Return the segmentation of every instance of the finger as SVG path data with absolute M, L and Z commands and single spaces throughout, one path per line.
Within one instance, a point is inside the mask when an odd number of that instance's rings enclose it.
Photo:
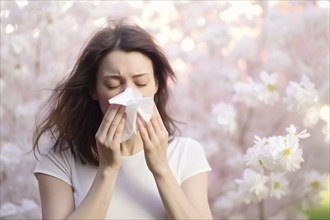
M 114 134 L 113 137 L 114 141 L 120 141 L 122 137 L 124 131 L 126 120 L 126 115 L 124 114 L 119 123 L 117 129 Z
M 137 124 L 140 134 L 142 140 L 144 144 L 144 146 L 146 146 L 150 145 L 150 142 L 148 133 L 145 127 L 144 128 L 144 123 L 142 121 L 138 116 L 137 119 Z
M 120 106 L 118 105 L 110 105 L 108 109 L 104 115 L 98 130 L 96 136 L 100 137 L 101 138 L 105 138 L 107 135 L 109 128 L 110 124 L 111 124 L 113 119 L 117 113 L 118 110 Z
M 120 106 L 120 107 L 117 112 L 112 121 L 108 129 L 107 138 L 107 139 L 112 140 L 114 137 L 114 135 L 117 130 L 122 118 L 124 117 L 125 113 L 125 106 Z
M 158 120 L 159 120 L 157 116 L 154 114 L 153 114 L 150 120 L 150 124 L 152 124 L 153 128 L 156 133 L 160 131 L 161 131 L 161 129 L 160 124 Z
M 149 138 L 153 143 L 157 138 L 157 132 L 159 132 L 161 131 L 156 117 L 154 113 L 152 116 L 149 122 L 145 122 L 144 120 L 140 114 L 138 114 L 138 119 L 139 117 L 140 121 L 144 121 L 144 126 L 146 129 L 148 133 Z
M 157 140 L 157 136 L 156 134 L 157 130 L 154 129 L 153 123 L 150 119 L 150 121 L 145 123 L 145 127 L 148 133 L 149 139 L 153 142 L 155 142 Z M 140 120 L 144 120 L 140 117 L 139 115 Z M 157 121 L 156 123 L 158 124 Z

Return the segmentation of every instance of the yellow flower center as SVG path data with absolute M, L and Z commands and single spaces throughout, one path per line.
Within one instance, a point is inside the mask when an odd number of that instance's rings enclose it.
M 49 25 L 53 24 L 53 19 L 52 18 L 48 18 L 47 21 L 47 22 Z
M 276 86 L 272 84 L 268 84 L 268 91 L 273 92 L 277 91 L 276 90 Z
M 258 161 L 261 166 L 263 165 L 263 162 L 259 159 Z
M 16 70 L 21 69 L 21 64 L 17 63 L 15 66 L 15 69 L 18 69 Z
M 283 152 L 284 157 L 285 156 L 289 156 L 290 154 L 291 153 L 289 148 L 286 148 Z
M 274 185 L 274 189 L 279 189 L 280 187 L 280 186 L 279 182 L 275 182 Z
M 313 183 L 312 181 L 312 186 L 315 188 L 319 188 L 320 184 L 318 181 L 314 181 Z

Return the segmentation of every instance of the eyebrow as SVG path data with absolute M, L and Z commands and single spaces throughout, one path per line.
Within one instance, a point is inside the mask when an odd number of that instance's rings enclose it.
M 123 77 L 117 72 L 113 72 L 115 73 L 108 74 L 103 76 L 103 78 L 111 78 L 120 79 Z M 144 73 L 139 73 L 132 75 L 132 78 L 135 78 L 147 75 L 151 75 L 150 73 L 146 73 L 142 72 Z
M 150 73 L 136 73 L 138 74 L 133 74 L 132 77 L 134 78 L 143 76 L 148 75 L 150 75 Z
M 108 74 L 101 77 L 104 78 L 108 78 L 121 79 L 122 77 L 118 74 Z

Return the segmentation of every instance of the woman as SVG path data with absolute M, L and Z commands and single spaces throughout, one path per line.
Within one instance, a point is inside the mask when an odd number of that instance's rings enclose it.
M 44 136 L 50 136 L 53 141 L 50 150 L 41 156 L 35 171 L 39 186 L 42 206 L 42 215 L 44 219 L 212 219 L 207 196 L 207 172 L 211 170 L 201 146 L 193 139 L 174 136 L 175 125 L 173 120 L 168 114 L 166 108 L 169 95 L 167 82 L 176 78 L 165 56 L 149 34 L 138 26 L 121 22 L 99 30 L 85 47 L 68 78 L 56 87 L 48 103 L 50 107 L 48 115 L 38 124 L 34 134 L 34 151 L 42 150 L 39 145 Z M 153 97 L 155 103 L 152 116 L 149 122 L 145 122 L 139 115 L 136 120 L 138 132 L 133 138 L 121 143 L 126 120 L 125 106 L 109 104 L 108 100 L 123 92 L 128 87 L 139 92 L 145 97 Z

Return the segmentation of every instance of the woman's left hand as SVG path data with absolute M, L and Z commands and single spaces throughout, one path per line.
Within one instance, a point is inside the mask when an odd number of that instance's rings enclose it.
M 169 170 L 167 155 L 168 137 L 168 132 L 163 122 L 155 104 L 154 107 L 154 111 L 152 117 L 148 123 L 143 120 L 139 115 L 137 118 L 137 123 L 140 134 L 143 142 L 146 160 L 147 165 L 150 170 L 153 174 L 157 176 L 161 175 L 165 175 Z

